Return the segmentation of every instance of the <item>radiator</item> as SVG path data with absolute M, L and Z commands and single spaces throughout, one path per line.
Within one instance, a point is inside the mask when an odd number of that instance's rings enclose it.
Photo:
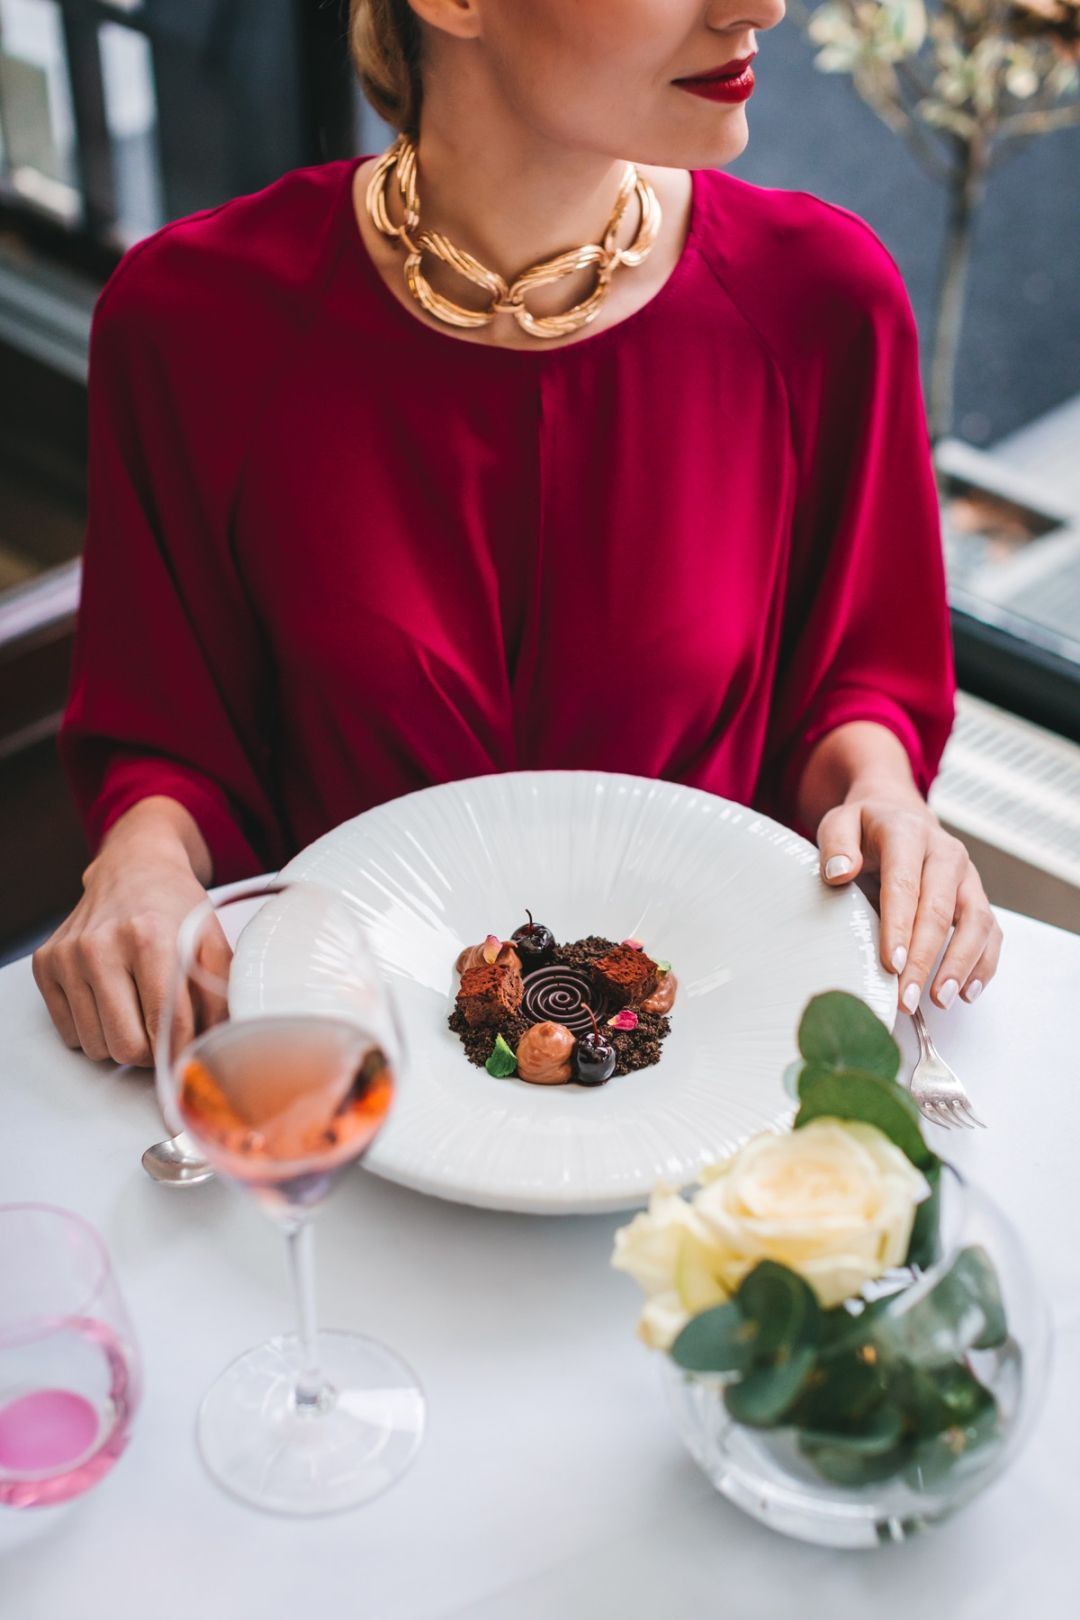
M 957 720 L 929 799 L 938 817 L 969 847 L 992 901 L 1080 933 L 1080 749 L 1078 745 L 962 692 L 957 699 Z

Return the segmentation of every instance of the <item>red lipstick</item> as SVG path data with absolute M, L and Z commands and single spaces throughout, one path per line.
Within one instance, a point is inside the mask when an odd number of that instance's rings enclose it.
M 745 101 L 753 92 L 755 82 L 752 67 L 756 52 L 741 59 L 736 59 L 704 74 L 675 80 L 675 84 L 691 93 L 713 100 L 732 103 Z

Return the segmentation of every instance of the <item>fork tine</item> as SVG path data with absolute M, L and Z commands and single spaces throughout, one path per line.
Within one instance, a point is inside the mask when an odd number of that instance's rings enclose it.
M 987 1128 L 985 1124 L 974 1112 L 968 1099 L 965 1097 L 958 1100 L 958 1105 L 966 1120 L 968 1120 L 973 1127 L 983 1128 Z
M 930 1098 L 919 1099 L 917 1105 L 922 1113 L 931 1122 L 945 1128 L 951 1127 L 952 1121 L 944 1116 L 937 1101 Z
M 964 1128 L 973 1128 L 973 1124 L 961 1098 L 957 1097 L 950 1097 L 945 1103 L 956 1123 Z

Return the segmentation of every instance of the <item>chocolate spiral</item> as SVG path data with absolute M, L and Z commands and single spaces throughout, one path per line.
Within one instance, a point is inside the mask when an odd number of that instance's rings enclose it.
M 549 1021 L 563 1025 L 576 1034 L 590 1032 L 593 1026 L 585 1003 L 591 1006 L 598 1022 L 602 1022 L 603 1002 L 594 989 L 589 977 L 582 971 L 558 963 L 536 969 L 525 976 L 522 1012 L 534 1022 Z

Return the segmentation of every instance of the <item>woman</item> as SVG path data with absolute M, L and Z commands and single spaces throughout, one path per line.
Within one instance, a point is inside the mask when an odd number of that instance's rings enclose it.
M 429 783 L 515 768 L 596 768 L 667 777 L 754 804 L 817 837 L 826 883 L 880 873 L 883 957 L 911 1011 L 952 924 L 956 924 L 930 992 L 940 1006 L 975 997 L 994 971 L 1001 942 L 976 872 L 924 802 L 952 721 L 953 683 L 936 502 L 912 314 L 895 261 L 858 216 L 805 193 L 758 188 L 722 172 L 747 143 L 745 62 L 784 14 L 781 0 L 353 0 L 350 33 L 364 91 L 402 136 L 388 152 L 294 171 L 259 192 L 171 223 L 128 252 L 97 303 L 91 343 L 89 519 L 75 665 L 60 747 L 93 852 L 78 907 L 34 957 L 35 975 L 62 1038 L 96 1058 L 147 1064 L 177 922 L 208 885 L 271 867 L 349 815 Z M 508 284 L 568 248 L 607 241 L 607 260 L 576 258 L 521 297 Z M 402 228 L 443 241 L 408 275 Z M 739 83 L 705 89 L 699 79 L 726 64 Z

